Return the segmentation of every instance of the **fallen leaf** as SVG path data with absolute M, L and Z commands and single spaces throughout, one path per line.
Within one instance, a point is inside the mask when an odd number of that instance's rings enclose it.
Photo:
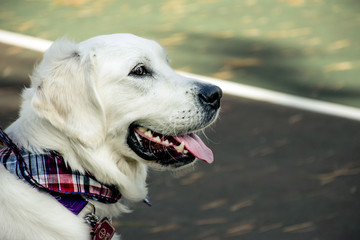
M 156 233 L 170 231 L 174 230 L 180 227 L 179 224 L 173 223 L 166 225 L 153 228 L 148 232 L 152 233 Z
M 253 205 L 253 201 L 251 200 L 245 200 L 247 201 L 243 201 L 235 204 L 230 207 L 230 211 L 235 212 L 233 211 L 237 211 L 242 208 L 248 207 Z
M 203 225 L 208 225 L 219 224 L 227 222 L 227 219 L 223 218 L 211 218 L 209 219 L 203 219 L 196 221 L 196 225 L 202 226 Z
M 220 199 L 215 201 L 214 201 L 206 204 L 201 207 L 201 210 L 207 210 L 217 208 L 222 206 L 226 204 L 226 200 L 224 199 Z
M 324 67 L 324 72 L 328 72 L 341 71 L 350 70 L 354 67 L 353 66 L 352 62 L 346 61 L 347 62 L 342 62 L 328 65 Z
M 298 224 L 286 227 L 283 230 L 283 232 L 292 232 L 302 230 L 308 228 L 310 228 L 314 226 L 312 222 L 306 222 L 304 223 Z
M 253 231 L 254 227 L 255 229 L 254 225 L 250 224 L 244 224 L 228 229 L 228 231 L 226 233 L 226 237 L 230 237 L 242 235 L 249 232 Z

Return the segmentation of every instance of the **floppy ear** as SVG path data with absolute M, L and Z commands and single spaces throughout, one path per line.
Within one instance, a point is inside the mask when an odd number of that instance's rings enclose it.
M 102 106 L 96 90 L 94 79 L 93 54 L 83 56 L 80 52 L 77 44 L 64 38 L 54 42 L 50 49 L 46 52 L 40 65 L 36 68 L 32 77 L 32 87 L 36 90 L 32 100 L 32 104 L 37 114 L 46 119 L 54 126 L 70 137 L 77 139 L 87 146 L 95 146 L 101 142 L 105 136 L 105 119 Z

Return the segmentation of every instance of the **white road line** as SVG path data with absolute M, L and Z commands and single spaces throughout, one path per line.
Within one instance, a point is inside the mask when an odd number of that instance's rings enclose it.
M 359 121 L 360 121 L 360 109 L 356 108 L 328 102 L 306 98 L 260 88 L 213 78 L 203 76 L 179 71 L 178 73 L 190 78 L 194 78 L 217 85 L 222 88 L 223 92 L 230 95 L 241 97 L 258 101 L 268 102 L 274 104 L 290 107 L 323 114 Z M 8 31 L 0 30 L 0 42 L 7 44 L 29 49 L 32 50 L 42 52 L 46 51 L 52 43 L 52 41 L 50 41 Z
M 181 74 L 188 77 L 192 78 L 196 78 L 203 81 L 209 82 L 218 86 L 222 88 L 223 92 L 230 95 L 241 97 L 258 101 L 268 102 L 274 104 L 310 111 L 323 114 L 345 118 L 360 121 L 360 109 L 356 108 L 328 102 L 301 97 L 279 92 L 246 85 L 222 80 L 184 72 L 178 72 Z
M 16 46 L 29 49 L 32 50 L 42 52 L 46 51 L 50 46 L 52 43 L 52 41 L 50 41 L 33 37 L 21 34 L 11 32 L 2 30 L 0 30 L 0 42 L 7 44 Z

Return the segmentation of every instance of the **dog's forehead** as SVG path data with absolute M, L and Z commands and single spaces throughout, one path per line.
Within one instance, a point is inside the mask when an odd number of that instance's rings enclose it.
M 165 50 L 155 41 L 144 38 L 131 34 L 113 34 L 109 35 L 103 35 L 91 38 L 80 43 L 80 48 L 83 50 L 90 50 L 94 51 L 98 50 L 107 52 L 108 51 L 141 51 L 142 53 L 149 52 L 154 52 L 166 55 Z

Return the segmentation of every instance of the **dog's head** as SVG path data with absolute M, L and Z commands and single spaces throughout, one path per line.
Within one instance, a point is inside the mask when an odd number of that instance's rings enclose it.
M 174 72 L 170 67 L 168 63 L 167 55 L 161 46 L 155 42 L 128 34 L 115 34 L 92 38 L 79 44 L 63 39 L 56 41 L 45 55 L 43 60 L 37 68 L 32 78 L 32 86 L 33 92 L 32 104 L 38 115 L 46 119 L 54 126 L 62 131 L 70 138 L 78 141 L 86 147 L 91 148 L 96 148 L 105 142 L 109 144 L 117 154 L 127 161 L 139 161 L 155 167 L 177 168 L 192 163 L 198 158 L 210 163 L 214 160 L 212 153 L 195 133 L 200 131 L 214 122 L 218 115 L 222 93 L 220 89 L 213 85 L 184 77 Z

